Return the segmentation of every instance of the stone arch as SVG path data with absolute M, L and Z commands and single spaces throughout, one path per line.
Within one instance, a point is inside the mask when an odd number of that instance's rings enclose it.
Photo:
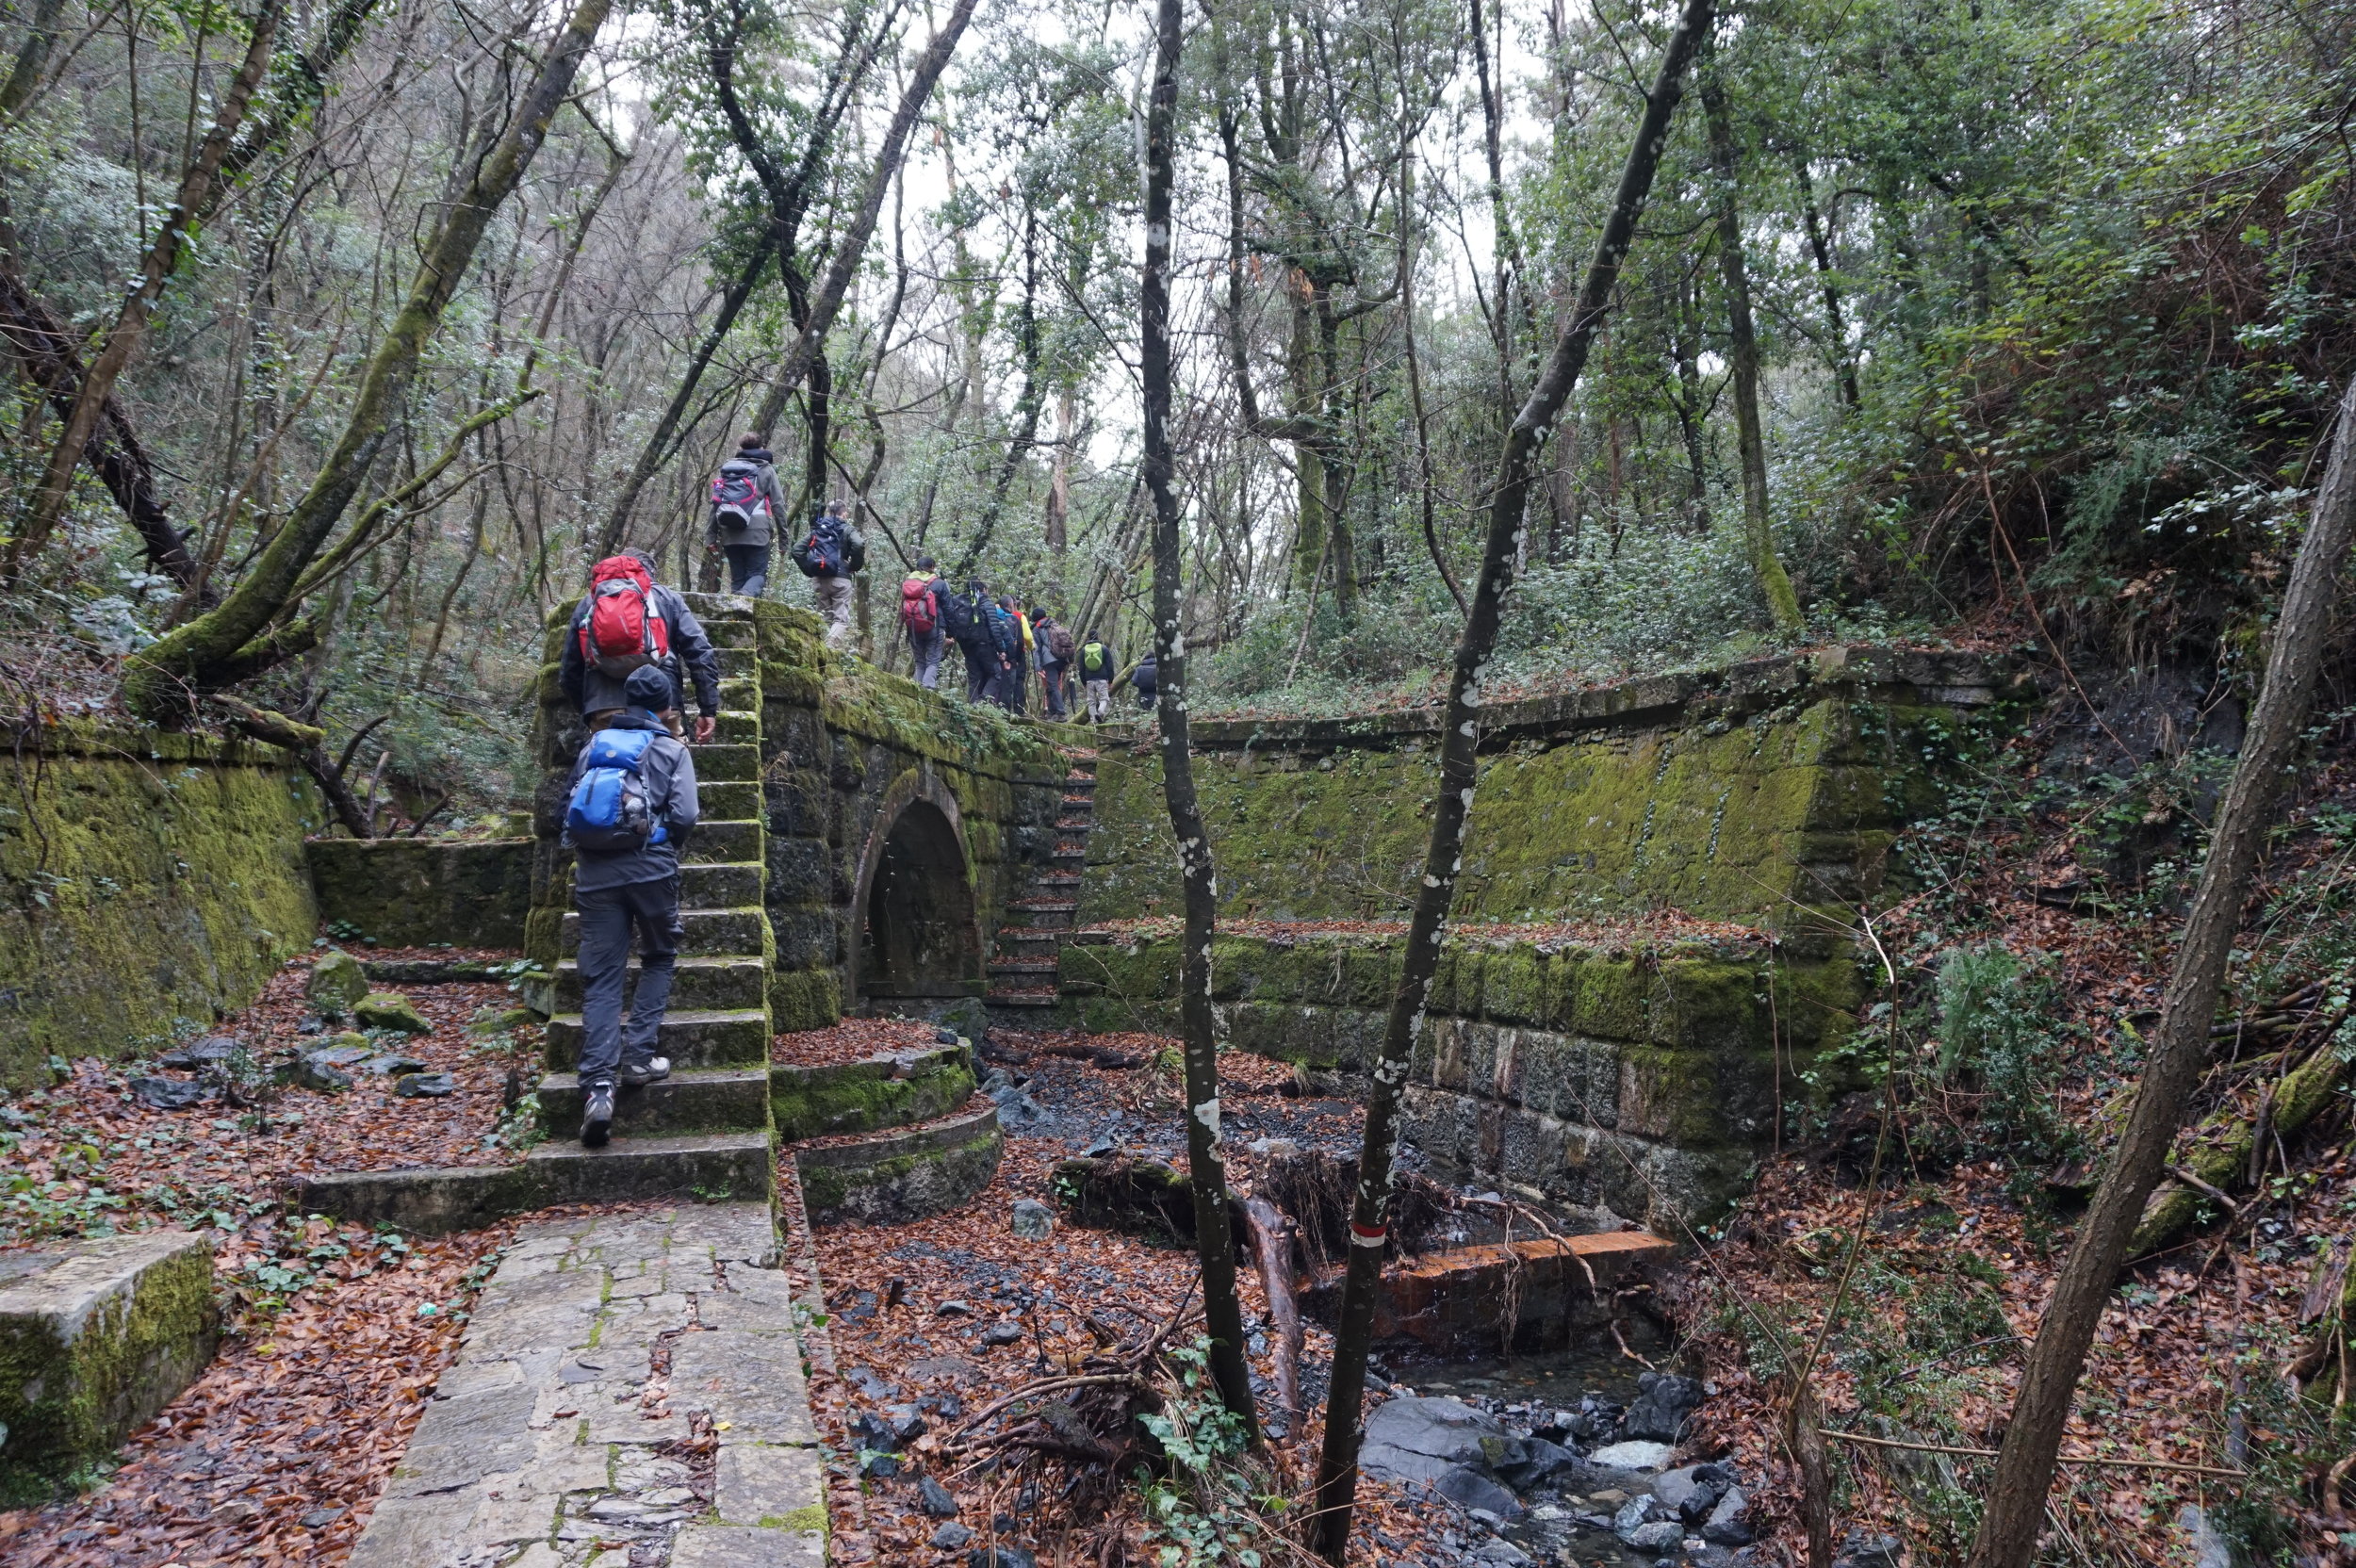
M 880 798 L 862 851 L 850 915 L 851 956 L 845 988 L 845 1004 L 862 1011 L 869 1002 L 978 995 L 985 988 L 982 942 L 960 810 L 953 792 L 924 765 L 902 774 Z

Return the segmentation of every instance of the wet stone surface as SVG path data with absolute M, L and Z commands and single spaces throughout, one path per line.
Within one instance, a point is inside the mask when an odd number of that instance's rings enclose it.
M 725 1562 L 749 1568 L 823 1568 L 826 1538 L 821 1470 L 786 1277 L 775 1268 L 776 1234 L 765 1204 L 734 1203 L 545 1221 L 525 1228 L 478 1300 L 458 1361 L 448 1370 L 352 1556 L 351 1568 L 682 1568 Z

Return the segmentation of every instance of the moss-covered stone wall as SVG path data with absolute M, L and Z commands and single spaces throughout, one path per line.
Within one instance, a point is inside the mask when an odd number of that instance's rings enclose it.
M 1481 767 L 1456 902 L 1459 920 L 1508 922 L 1662 908 L 1790 925 L 1799 908 L 1859 898 L 1876 886 L 1894 827 L 1930 796 L 1924 755 L 1959 713 L 1999 698 L 1999 674 L 1979 656 L 1842 648 L 1497 706 L 1483 724 Z M 1327 721 L 1208 721 L 1194 725 L 1198 788 L 1217 858 L 1223 912 L 1274 919 L 1403 917 L 1421 869 L 1437 767 L 1437 710 Z M 1178 907 L 1156 755 L 1143 745 L 1104 750 L 1081 913 L 1083 923 L 1137 918 Z
M 20 1086 L 38 1078 L 49 1054 L 125 1056 L 187 1020 L 202 1025 L 251 1000 L 286 956 L 308 946 L 318 923 L 303 839 L 324 819 L 315 790 L 272 748 L 192 735 L 64 725 L 31 732 L 0 761 L 8 782 L 0 792 L 0 1081 Z
M 916 775 L 926 799 L 954 801 L 975 912 L 977 958 L 1031 867 L 1050 860 L 1066 761 L 1037 726 L 1015 721 L 996 709 L 949 699 L 824 645 L 822 622 L 808 612 L 760 600 L 749 624 L 706 616 L 721 651 L 723 715 L 716 742 L 757 745 L 757 769 L 728 781 L 758 785 L 759 843 L 744 852 L 761 862 L 761 901 L 774 939 L 768 990 L 773 1027 L 780 1032 L 823 1027 L 842 1017 L 855 963 L 859 871 L 880 821 L 909 795 L 909 776 Z M 548 770 L 538 795 L 526 952 L 553 961 L 562 914 L 570 903 L 570 856 L 558 844 L 564 775 L 584 736 L 556 685 L 556 658 L 568 607 L 552 615 L 541 686 L 540 754 Z M 691 596 L 700 613 L 743 604 Z
M 1659 1228 L 1708 1216 L 1734 1193 L 1759 1150 L 1772 1142 L 1779 1105 L 1806 1096 L 1799 1075 L 1822 1050 L 1852 1034 L 1862 991 L 1850 957 L 1797 956 L 1767 937 L 1562 946 L 1477 936 L 1453 938 L 1444 948 L 1406 1095 L 1406 1138 L 1452 1178 L 1498 1184 L 1552 1205 L 1601 1206 Z M 1213 954 L 1213 998 L 1225 1039 L 1245 1050 L 1358 1076 L 1368 1070 L 1379 1048 L 1400 958 L 1397 934 L 1309 934 L 1218 938 Z M 1080 1022 L 1098 1031 L 1175 1028 L 1180 953 L 1176 937 L 1128 930 L 1067 946 L 1060 960 L 1060 988 Z
M 471 948 L 521 948 L 530 904 L 533 841 L 529 839 L 469 840 L 393 838 L 374 840 L 316 839 L 305 847 L 322 923 L 348 924 L 368 938 L 388 945 L 447 944 Z

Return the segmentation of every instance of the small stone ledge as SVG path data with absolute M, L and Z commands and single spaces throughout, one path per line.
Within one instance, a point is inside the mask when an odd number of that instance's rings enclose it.
M 941 1213 L 966 1202 L 990 1183 L 1004 1152 L 1004 1139 L 996 1103 L 985 1100 L 978 1105 L 923 1125 L 851 1140 L 818 1143 L 797 1149 L 796 1158 L 810 1222 L 815 1226 L 841 1223 L 902 1224 Z
M 859 1061 L 810 1067 L 774 1062 L 771 1068 L 771 1107 L 780 1141 L 793 1142 L 814 1137 L 875 1131 L 917 1123 L 946 1115 L 966 1101 L 976 1085 L 968 1047 L 962 1042 L 927 1051 L 880 1054 Z
M 101 1237 L 0 1256 L 0 1505 L 36 1501 L 80 1468 L 109 1463 L 119 1442 L 188 1386 L 211 1359 L 219 1333 L 210 1242 L 194 1233 L 166 1230 Z
M 767 1200 L 774 1180 L 771 1138 L 764 1133 L 625 1138 L 593 1151 L 572 1141 L 543 1144 L 519 1164 L 338 1173 L 303 1180 L 294 1187 L 291 1202 L 303 1211 L 366 1223 L 387 1222 L 418 1234 L 443 1234 L 480 1227 L 503 1217 L 568 1203 L 614 1202 L 661 1198 Z

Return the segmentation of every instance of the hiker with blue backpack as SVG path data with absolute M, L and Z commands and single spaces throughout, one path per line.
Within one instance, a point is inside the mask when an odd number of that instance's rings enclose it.
M 798 569 L 810 580 L 817 606 L 826 623 L 826 643 L 830 647 L 840 647 L 848 638 L 852 629 L 853 578 L 865 564 L 865 545 L 859 531 L 841 514 L 840 503 L 829 501 L 813 522 L 810 532 L 794 547 L 793 558 Z
M 765 587 L 777 520 L 786 514 L 787 503 L 772 453 L 758 434 L 742 435 L 735 455 L 722 465 L 709 485 L 709 538 L 723 551 L 728 564 L 731 592 L 760 597 Z
M 990 689 L 990 697 L 1009 712 L 1019 714 L 1024 711 L 1031 642 L 1027 625 L 1015 607 L 1011 595 L 1001 595 L 986 604 L 985 614 L 999 665 Z
M 568 779 L 564 841 L 574 853 L 583 1026 L 576 1074 L 584 1099 L 580 1140 L 589 1147 L 603 1146 L 611 1136 L 617 1086 L 642 1086 L 669 1075 L 670 1060 L 656 1054 L 683 930 L 679 910 L 680 862 L 700 810 L 692 753 L 671 732 L 662 712 L 671 696 L 671 683 L 662 669 L 649 665 L 634 670 L 622 684 L 626 705 L 608 713 L 581 749 Z M 641 965 L 626 1028 L 622 1019 L 622 997 L 634 930 Z

